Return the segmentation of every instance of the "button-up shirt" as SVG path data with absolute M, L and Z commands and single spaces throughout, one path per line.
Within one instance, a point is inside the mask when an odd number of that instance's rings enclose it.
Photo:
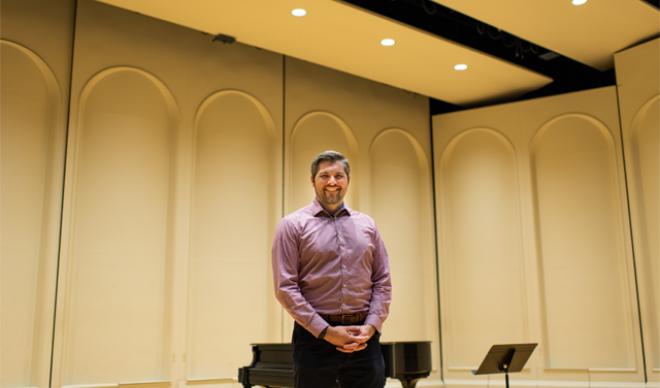
M 275 291 L 277 299 L 293 318 L 316 337 L 328 324 L 319 314 L 344 314 L 369 311 L 364 324 L 373 325 L 380 333 L 383 322 L 388 316 L 391 299 L 391 282 L 387 252 L 373 220 L 368 216 L 344 206 L 332 216 L 315 199 L 311 204 L 290 214 L 282 219 L 277 227 L 272 250 L 272 261 Z

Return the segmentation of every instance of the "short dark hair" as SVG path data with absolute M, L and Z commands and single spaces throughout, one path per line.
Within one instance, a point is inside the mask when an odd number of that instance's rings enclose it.
M 347 178 L 350 179 L 350 167 L 348 159 L 342 154 L 336 151 L 329 150 L 322 152 L 315 157 L 311 164 L 311 176 L 313 180 L 318 172 L 320 163 L 326 161 L 334 162 L 338 161 L 342 162 Z

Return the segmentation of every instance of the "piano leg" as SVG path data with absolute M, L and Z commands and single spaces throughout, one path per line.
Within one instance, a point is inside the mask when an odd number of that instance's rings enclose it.
M 420 379 L 418 378 L 414 378 L 412 379 L 400 379 L 403 388 L 415 388 L 417 383 Z

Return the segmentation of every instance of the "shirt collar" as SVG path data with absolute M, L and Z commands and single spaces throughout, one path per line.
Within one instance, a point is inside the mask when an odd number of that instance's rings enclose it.
M 329 217 L 333 217 L 333 215 L 329 214 L 321 205 L 315 197 L 311 205 L 312 212 L 315 217 L 324 216 Z M 334 215 L 335 217 L 346 216 L 351 216 L 351 210 L 343 203 L 337 210 Z

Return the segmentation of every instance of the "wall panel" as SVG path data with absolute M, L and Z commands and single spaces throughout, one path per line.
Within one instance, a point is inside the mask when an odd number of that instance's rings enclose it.
M 63 369 L 65 382 L 79 384 L 147 379 L 161 379 L 165 376 L 170 322 L 166 311 L 171 302 L 168 298 L 166 279 L 171 277 L 172 164 L 174 160 L 173 140 L 178 123 L 177 110 L 172 97 L 162 83 L 149 74 L 133 68 L 114 68 L 100 73 L 84 87 L 80 99 L 78 130 L 72 133 L 75 174 L 72 178 L 72 196 L 75 200 L 71 213 L 71 231 L 69 237 L 70 281 L 64 299 L 67 303 Z
M 633 234 L 644 338 L 647 373 L 649 381 L 660 382 L 660 176 L 660 76 L 657 71 L 660 66 L 660 40 L 657 39 L 614 55 L 615 59 L 624 147 L 625 151 Z
M 0 317 L 0 386 L 48 386 L 52 338 L 58 239 L 60 227 L 62 184 L 66 120 L 68 104 L 73 18 L 73 2 L 21 1 L 6 0 L 0 4 L 0 167 L 0 291 L 2 311 Z
M 279 333 L 271 322 L 276 311 L 270 297 L 272 285 L 269 273 L 268 249 L 275 220 L 273 216 L 274 198 L 277 189 L 275 155 L 277 153 L 273 121 L 262 104 L 252 96 L 238 91 L 221 91 L 209 97 L 200 107 L 195 122 L 195 160 L 192 205 L 189 328 L 189 344 L 190 376 L 196 378 L 215 376 L 231 376 L 251 358 L 251 348 L 244 343 L 267 342 Z M 250 317 L 237 324 L 234 317 Z
M 285 80 L 285 185 L 284 189 L 286 213 L 306 205 L 313 199 L 314 195 L 310 180 L 309 166 L 313 157 L 321 151 L 335 149 L 348 155 L 351 163 L 351 180 L 346 202 L 350 207 L 368 214 L 375 219 L 389 252 L 393 279 L 393 300 L 390 316 L 383 327 L 383 341 L 427 340 L 432 341 L 434 369 L 439 371 L 439 342 L 433 237 L 432 201 L 430 181 L 430 142 L 427 117 L 428 107 L 426 98 L 287 57 Z M 281 339 L 288 341 L 291 334 L 291 320 L 285 315 Z
M 581 385 L 591 381 L 642 382 L 644 377 L 632 255 L 615 89 L 611 87 L 442 115 L 434 117 L 439 226 L 440 280 L 442 288 L 443 334 L 450 338 L 443 349 L 448 365 L 446 370 L 448 382 L 473 378 L 459 368 L 452 370 L 453 363 L 463 362 L 478 363 L 486 350 L 476 344 L 473 333 L 497 333 L 493 304 L 483 301 L 478 310 L 466 296 L 479 293 L 484 300 L 500 294 L 509 295 L 501 309 L 514 309 L 503 318 L 517 335 L 516 341 L 540 343 L 528 365 L 530 377 L 550 386 L 557 384 Z M 496 264 L 493 259 L 499 257 L 510 266 Z M 464 318 L 459 326 L 453 322 L 457 315 Z M 492 337 L 491 342 L 506 342 Z
M 446 365 L 451 370 L 459 371 L 474 368 L 492 344 L 501 343 L 521 342 L 528 337 L 523 271 L 522 240 L 520 222 L 520 206 L 515 155 L 510 141 L 495 130 L 484 128 L 474 128 L 462 132 L 453 138 L 444 150 L 439 170 L 442 202 L 441 229 L 445 261 L 441 262 L 441 271 L 447 275 L 443 284 L 443 294 L 447 302 L 445 320 L 447 330 L 443 332 L 447 351 Z M 488 317 L 487 330 L 480 318 Z M 497 303 L 504 298 L 507 303 Z
M 621 199 L 617 187 L 616 154 L 612 135 L 602 123 L 590 116 L 570 114 L 552 119 L 538 131 L 532 142 L 531 155 L 534 206 L 537 226 L 536 243 L 538 251 L 545 341 L 548 345 L 546 367 L 554 369 L 587 368 L 634 368 L 634 345 L 631 325 L 626 312 L 626 302 L 632 299 L 628 291 L 625 267 L 626 251 L 622 240 Z
M 49 182 L 49 165 L 52 161 L 51 140 L 56 135 L 52 123 L 57 122 L 57 115 L 63 103 L 60 90 L 50 69 L 35 53 L 23 46 L 4 40 L 0 42 L 2 62 L 2 174 L 2 298 L 2 367 L 10 372 L 2 378 L 9 385 L 31 381 L 32 354 L 39 346 L 35 341 L 35 331 L 39 331 L 40 320 L 52 320 L 50 316 L 36 316 L 45 301 L 39 299 L 40 272 L 48 264 L 44 261 L 56 259 L 51 252 L 44 252 L 48 230 L 56 225 L 48 225 L 58 220 L 49 220 L 48 201 L 53 182 Z M 18 298 L 7 299 L 12 293 Z
M 373 217 L 378 220 L 379 230 L 388 247 L 393 284 L 405 285 L 393 292 L 392 306 L 396 306 L 388 319 L 388 329 L 387 334 L 390 338 L 412 340 L 428 340 L 434 337 L 433 328 L 438 323 L 432 306 L 437 303 L 436 297 L 435 276 L 427 269 L 435 267 L 435 258 L 431 249 L 433 239 L 432 230 L 427 226 L 431 223 L 430 176 L 428 159 L 421 146 L 407 131 L 397 128 L 390 128 L 379 133 L 371 145 L 369 150 L 371 170 L 369 174 L 372 183 L 370 203 Z

